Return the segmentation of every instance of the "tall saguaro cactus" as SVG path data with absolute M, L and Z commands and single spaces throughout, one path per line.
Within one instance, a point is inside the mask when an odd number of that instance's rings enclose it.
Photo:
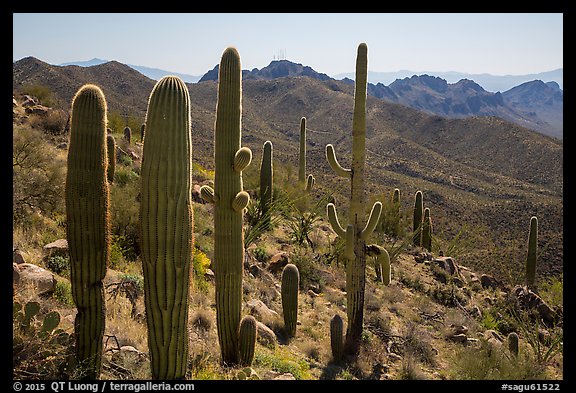
M 299 182 L 303 187 L 305 184 L 307 179 L 306 178 L 306 118 L 302 116 L 300 124 L 299 155 Z
M 425 207 L 424 212 L 424 216 L 422 224 L 421 246 L 430 252 L 432 251 L 432 223 L 430 215 L 430 209 Z
M 413 211 L 413 227 L 414 235 L 413 242 L 414 246 L 421 246 L 421 229 L 423 218 L 423 196 L 422 191 L 417 191 L 415 195 L 415 201 Z
M 116 157 L 116 143 L 114 138 L 112 134 L 107 134 L 107 151 L 108 159 L 107 178 L 109 183 L 113 183 L 114 178 L 115 174 Z
M 243 262 L 244 258 L 243 233 L 243 211 L 249 201 L 249 194 L 243 190 L 242 172 L 249 164 L 252 158 L 251 150 L 241 146 L 241 100 L 242 96 L 240 56 L 236 48 L 228 47 L 223 53 L 219 67 L 219 73 L 215 128 L 214 134 L 215 142 L 215 171 L 214 190 L 207 186 L 201 187 L 201 194 L 205 200 L 214 204 L 214 252 L 217 329 L 223 364 L 237 364 L 239 360 L 239 349 L 238 334 L 241 314 Z
M 334 203 L 327 204 L 328 215 L 332 228 L 338 235 L 346 240 L 346 255 L 349 260 L 346 269 L 347 303 L 347 314 L 348 320 L 345 347 L 345 353 L 352 355 L 358 354 L 363 325 L 366 259 L 367 253 L 367 247 L 366 242 L 377 224 L 382 210 L 381 202 L 375 202 L 368 220 L 364 219 L 364 208 L 366 200 L 364 183 L 366 119 L 367 75 L 367 47 L 366 43 L 361 43 L 357 49 L 354 106 L 352 133 L 353 138 L 352 147 L 352 169 L 343 169 L 336 159 L 334 149 L 331 144 L 326 146 L 326 156 L 331 167 L 338 175 L 351 180 L 351 196 L 349 201 L 348 222 L 345 231 L 338 221 Z
M 181 379 L 186 376 L 188 353 L 188 303 L 193 245 L 193 213 L 191 196 L 192 146 L 189 91 L 183 81 L 176 76 L 166 76 L 158 81 L 150 95 L 146 117 L 147 130 L 142 159 L 140 217 L 146 315 L 148 330 L 148 338 L 152 375 L 153 379 Z
M 261 212 L 264 217 L 265 224 L 265 228 L 269 228 L 270 224 L 270 217 L 268 213 L 273 200 L 273 146 L 270 141 L 266 141 L 263 146 L 263 153 L 260 170 L 260 196 Z
M 97 379 L 100 373 L 102 358 L 103 336 L 105 328 L 105 301 L 102 281 L 105 277 L 109 258 L 110 239 L 109 188 L 107 180 L 107 166 L 106 117 L 107 107 L 105 97 L 100 88 L 94 85 L 84 85 L 77 92 L 72 103 L 71 128 L 68 154 L 65 198 L 67 221 L 67 236 L 70 258 L 72 296 L 77 309 L 74 327 L 76 342 L 76 357 L 83 375 L 87 379 Z
M 529 288 L 533 288 L 535 283 L 536 269 L 537 256 L 538 234 L 538 220 L 536 216 L 532 216 L 530 222 L 530 227 L 528 241 L 528 249 L 526 263 L 526 284 Z

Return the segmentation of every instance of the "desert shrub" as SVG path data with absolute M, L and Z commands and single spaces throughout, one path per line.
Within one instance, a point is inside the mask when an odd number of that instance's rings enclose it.
M 70 269 L 70 263 L 69 258 L 60 255 L 56 255 L 48 258 L 46 262 L 46 267 L 53 272 L 64 277 L 68 277 Z
M 139 220 L 139 201 L 140 183 L 137 181 L 138 177 L 135 173 L 131 181 L 122 186 L 115 181 L 110 188 L 110 204 L 111 224 L 112 244 L 117 244 L 123 257 L 128 261 L 134 262 L 140 253 L 139 242 L 138 224 Z M 117 169 L 116 176 L 122 171 Z
M 267 262 L 270 258 L 270 256 L 266 250 L 262 245 L 258 245 L 254 250 L 253 252 L 256 259 L 258 261 L 263 263 Z
M 53 107 L 57 105 L 57 101 L 55 98 L 53 93 L 49 87 L 44 85 L 38 84 L 27 85 L 23 86 L 21 90 L 22 94 L 29 95 L 33 97 L 37 98 L 40 103 L 41 104 L 48 107 Z
M 207 269 L 211 266 L 211 261 L 205 253 L 196 247 L 194 249 L 192 265 L 193 263 L 193 277 L 196 287 L 201 291 L 205 293 L 208 291 L 208 283 L 205 276 Z
M 406 328 L 403 338 L 404 339 L 403 344 L 404 353 L 415 357 L 422 362 L 431 365 L 436 365 L 435 353 L 432 347 L 430 334 L 426 331 L 420 328 L 413 322 L 409 321 Z
M 377 231 L 396 238 L 403 238 L 406 234 L 406 214 L 398 203 L 394 203 L 392 200 L 393 190 L 390 196 L 383 195 L 380 200 L 382 204 L 382 209 L 379 221 L 375 231 Z
M 273 351 L 263 347 L 257 347 L 254 359 L 254 366 L 257 367 L 267 368 L 280 373 L 290 373 L 298 380 L 311 379 L 310 366 L 305 358 L 299 358 L 294 354 L 290 352 L 288 348 L 280 347 Z
M 545 369 L 542 365 L 535 362 L 531 354 L 525 351 L 520 351 L 518 358 L 511 357 L 502 349 L 497 349 L 485 340 L 481 340 L 479 348 L 475 346 L 463 347 L 459 347 L 455 354 L 450 358 L 449 379 L 466 380 L 523 380 L 546 379 Z
M 46 216 L 64 212 L 64 194 L 66 166 L 65 159 L 59 153 L 58 149 L 45 142 L 40 131 L 27 128 L 15 128 L 13 134 L 13 217 L 15 222 L 21 221 L 32 212 L 37 211 Z
M 546 302 L 551 306 L 563 307 L 563 276 L 558 277 L 553 277 L 549 278 L 543 282 L 540 286 L 539 290 L 539 294 L 545 302 Z
M 69 281 L 59 280 L 55 284 L 55 289 L 52 295 L 54 299 L 63 304 L 69 306 L 75 306 L 72 295 L 71 285 Z
M 137 136 L 140 137 L 140 129 L 144 119 L 133 115 L 123 115 L 116 111 L 111 111 L 107 114 L 108 124 L 108 128 L 112 129 L 113 133 L 123 133 L 124 127 L 129 126 L 133 133 L 133 137 Z

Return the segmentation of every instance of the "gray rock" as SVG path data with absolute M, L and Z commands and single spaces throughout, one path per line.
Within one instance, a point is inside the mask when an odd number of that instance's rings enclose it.
M 483 288 L 493 288 L 495 289 L 501 287 L 501 284 L 492 276 L 486 274 L 482 274 L 480 278 L 480 282 Z
M 200 193 L 201 186 L 197 184 L 194 184 L 192 190 L 192 200 L 197 203 L 204 204 L 207 202 L 203 200 Z
M 459 274 L 458 266 L 457 265 L 451 257 L 439 257 L 433 260 L 433 261 L 436 265 L 440 267 L 452 276 L 458 276 Z
M 68 256 L 68 244 L 66 239 L 59 239 L 51 243 L 47 244 L 43 248 L 45 257 L 58 256 L 56 255 L 64 256 Z
M 36 287 L 37 294 L 47 294 L 55 292 L 56 280 L 54 274 L 38 266 L 28 263 L 25 263 L 18 265 L 20 275 L 20 279 L 19 281 L 21 285 L 30 284 Z
M 263 323 L 268 326 L 270 326 L 280 319 L 279 315 L 276 311 L 272 310 L 265 304 L 261 300 L 257 299 L 252 299 L 246 303 L 247 308 L 249 309 L 249 313 L 255 317 L 255 318 Z
M 51 109 L 42 105 L 36 105 L 32 106 L 29 106 L 25 108 L 25 113 L 29 114 L 33 114 L 41 116 L 46 116 Z
M 276 334 L 268 327 L 258 320 L 256 324 L 257 326 L 257 341 L 262 345 L 271 349 L 276 349 L 277 339 Z
M 20 270 L 17 263 L 13 263 L 13 283 L 14 285 L 18 285 L 20 281 Z
M 13 263 L 20 264 L 24 263 L 26 262 L 24 256 L 24 254 L 17 248 L 13 250 Z
M 466 343 L 468 339 L 467 335 L 462 333 L 460 334 L 456 334 L 451 337 L 453 341 L 460 343 Z
M 271 257 L 269 264 L 267 268 L 273 273 L 280 273 L 285 266 L 289 263 L 289 256 L 287 252 L 280 252 Z

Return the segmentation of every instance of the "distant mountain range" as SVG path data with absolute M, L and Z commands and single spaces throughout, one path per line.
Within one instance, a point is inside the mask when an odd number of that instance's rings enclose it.
M 444 79 L 449 83 L 455 83 L 463 79 L 473 80 L 489 92 L 503 92 L 523 83 L 535 80 L 550 81 L 557 82 L 561 89 L 563 87 L 563 67 L 555 70 L 540 73 L 520 75 L 494 75 L 485 73 L 481 74 L 472 74 L 453 71 L 444 72 L 432 71 L 418 71 L 402 70 L 394 72 L 368 72 L 368 81 L 375 84 L 380 83 L 388 85 L 398 79 L 402 79 L 416 75 L 432 75 Z M 343 79 L 345 78 L 354 79 L 354 73 L 343 73 L 334 75 L 334 79 Z
M 496 116 L 556 138 L 563 139 L 563 68 L 553 71 L 537 74 L 514 76 L 497 76 L 486 74 L 478 74 L 474 75 L 454 72 L 439 73 L 435 76 L 424 74 L 396 79 L 387 85 L 381 82 L 369 83 L 368 94 L 381 99 L 413 108 L 432 114 L 453 118 L 463 118 L 471 116 Z M 243 70 L 243 79 L 271 79 L 294 76 L 304 76 L 322 81 L 335 80 L 326 74 L 315 71 L 311 67 L 285 60 L 275 60 L 262 69 Z M 178 76 L 188 83 L 200 83 L 218 79 L 218 65 L 201 76 L 181 74 L 159 69 L 128 64 L 128 66 L 153 80 L 157 80 L 169 74 Z M 391 76 L 408 75 L 412 71 L 400 71 L 396 73 L 369 72 L 369 80 L 390 80 Z M 90 67 L 108 62 L 94 57 L 93 60 L 64 63 L 59 66 L 74 65 L 84 67 Z M 507 86 L 515 81 L 520 82 L 503 92 L 493 86 Z M 351 84 L 355 83 L 345 74 L 340 74 L 344 83 Z M 460 78 L 464 76 L 474 77 L 478 79 Z M 492 87 L 488 88 L 480 82 Z M 493 93 L 490 89 L 498 91 Z
M 381 83 L 368 83 L 368 94 L 381 99 L 413 108 L 432 114 L 453 118 L 462 118 L 472 116 L 495 116 L 559 139 L 563 139 L 563 92 L 558 83 L 535 80 L 525 82 L 506 91 L 493 93 L 486 90 L 473 80 L 463 79 L 451 84 L 443 78 L 427 75 L 414 76 L 396 80 L 387 86 Z M 284 60 L 272 62 L 263 69 L 243 70 L 243 79 L 272 79 L 293 76 L 305 76 L 323 81 L 335 80 L 325 74 L 317 72 L 310 67 Z M 218 79 L 218 64 L 199 79 L 199 83 Z M 353 85 L 355 81 L 344 77 L 343 82 Z
M 154 80 L 158 80 L 167 75 L 174 75 L 179 77 L 185 82 L 189 83 L 193 83 L 197 82 L 202 76 L 197 76 L 169 71 L 156 68 L 152 68 L 143 66 L 127 64 L 130 67 L 138 71 L 144 75 Z M 78 65 L 76 66 L 88 67 L 102 64 L 108 62 L 108 60 L 94 58 L 87 61 L 78 61 L 59 64 L 61 66 Z

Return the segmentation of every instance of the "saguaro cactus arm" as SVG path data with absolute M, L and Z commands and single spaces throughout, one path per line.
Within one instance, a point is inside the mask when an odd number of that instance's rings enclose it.
M 346 238 L 346 232 L 342 227 L 339 222 L 335 206 L 332 202 L 327 205 L 327 213 L 331 226 L 338 236 L 344 239 Z
M 203 200 L 207 202 L 212 204 L 216 203 L 216 197 L 213 188 L 209 186 L 205 185 L 203 185 L 200 189 L 200 195 Z
M 333 145 L 329 144 L 326 147 L 326 157 L 329 164 L 334 171 L 339 176 L 346 178 L 351 178 L 351 169 L 346 169 L 341 166 L 337 161 Z
M 234 170 L 239 173 L 243 171 L 251 162 L 252 158 L 252 153 L 250 149 L 246 147 L 241 147 L 236 153 L 234 159 Z
M 382 202 L 376 201 L 373 206 L 367 223 L 365 227 L 360 234 L 361 239 L 366 240 L 373 232 L 375 228 L 378 223 L 381 213 L 382 209 Z

